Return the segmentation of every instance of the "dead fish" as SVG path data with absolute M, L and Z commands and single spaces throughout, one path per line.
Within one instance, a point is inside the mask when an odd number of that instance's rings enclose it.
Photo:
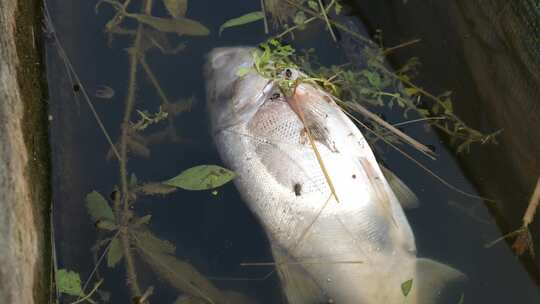
M 441 293 L 447 284 L 463 280 L 465 275 L 449 266 L 427 259 L 416 257 L 415 238 L 402 208 L 379 166 L 370 147 L 359 130 L 334 101 L 333 97 L 315 85 L 300 82 L 292 96 L 284 96 L 275 81 L 263 77 L 254 71 L 242 76 L 236 75 L 239 69 L 252 67 L 254 47 L 216 48 L 208 56 L 205 72 L 207 79 L 207 103 L 213 137 L 223 163 L 236 172 L 235 184 L 243 199 L 262 224 L 270 242 L 275 262 L 288 303 L 295 304 L 334 303 L 347 304 L 398 303 L 419 304 L 440 303 Z M 412 287 L 405 298 L 401 285 L 411 279 Z M 301 71 L 289 70 L 287 76 L 295 78 L 303 75 Z M 320 155 L 328 176 L 324 174 L 314 146 Z M 306 139 L 306 133 L 310 133 L 314 143 Z M 329 186 L 328 179 L 332 181 L 334 189 Z

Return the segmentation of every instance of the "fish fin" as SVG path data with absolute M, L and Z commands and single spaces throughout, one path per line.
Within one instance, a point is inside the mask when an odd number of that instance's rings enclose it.
M 458 270 L 444 264 L 428 259 L 420 258 L 416 260 L 416 297 L 417 301 L 414 303 L 423 304 L 446 303 L 457 303 L 463 292 L 463 286 L 467 279 L 466 275 Z
M 394 218 L 390 202 L 390 198 L 382 180 L 378 175 L 374 167 L 367 158 L 361 156 L 360 162 L 369 180 L 376 198 L 380 205 L 379 205 L 386 216 L 392 221 L 396 228 L 399 227 L 395 218 Z
M 419 207 L 419 202 L 418 198 L 412 190 L 398 177 L 391 171 L 382 165 L 380 165 L 382 172 L 389 184 L 389 185 L 393 191 L 402 207 L 402 208 L 407 209 L 413 209 Z
M 273 245 L 272 247 L 272 251 L 276 265 L 276 269 L 280 277 L 282 288 L 289 304 L 303 304 L 326 303 L 327 299 L 323 294 L 322 290 L 301 264 L 288 255 L 284 250 L 277 246 Z

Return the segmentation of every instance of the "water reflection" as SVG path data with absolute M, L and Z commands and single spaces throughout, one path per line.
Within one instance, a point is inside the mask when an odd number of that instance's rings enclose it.
M 62 2 L 49 0 L 48 4 L 59 40 L 48 43 L 48 77 L 51 88 L 52 142 L 54 158 L 57 243 L 59 266 L 79 273 L 83 282 L 89 277 L 97 261 L 103 261 L 85 291 L 89 292 L 101 277 L 105 281 L 91 298 L 103 302 L 109 293 L 111 302 L 124 302 L 133 296 L 146 297 L 157 303 L 173 303 L 182 292 L 179 303 L 193 303 L 192 296 L 210 302 L 250 303 L 254 298 L 259 303 L 282 303 L 280 287 L 272 267 L 244 267 L 243 262 L 272 261 L 265 235 L 230 183 L 214 192 L 208 191 L 185 191 L 158 183 L 198 164 L 221 164 L 210 138 L 204 103 L 204 78 L 201 72 L 205 54 L 214 47 L 233 45 L 255 45 L 266 39 L 263 22 L 227 29 L 219 36 L 217 30 L 225 21 L 260 9 L 259 2 L 231 1 L 227 2 L 203 1 L 188 2 L 187 11 L 180 1 L 155 2 L 153 6 L 140 10 L 134 3 L 127 8 L 131 15 L 122 17 L 118 13 L 121 9 L 116 2 L 104 1 L 99 5 L 99 14 L 94 13 L 94 3 L 83 1 Z M 488 250 L 482 246 L 500 235 L 481 202 L 467 198 L 446 187 L 385 145 L 378 145 L 377 154 L 412 187 L 420 199 L 421 207 L 407 213 L 416 237 L 419 254 L 456 265 L 469 276 L 470 284 L 465 293 L 467 301 L 499 303 L 511 302 L 536 303 L 540 298 L 538 289 L 503 243 Z M 421 123 L 403 126 L 404 131 L 423 143 L 435 146 L 438 156 L 437 162 L 426 161 L 434 171 L 457 187 L 471 193 L 476 192 L 464 177 L 452 154 L 439 141 L 438 137 Z M 325 22 L 313 21 L 304 32 L 295 32 L 293 43 L 296 49 L 314 48 L 323 65 L 344 63 L 346 57 L 325 30 Z M 94 107 L 113 143 L 111 148 L 79 89 L 73 91 L 73 84 L 87 88 Z M 80 79 L 80 85 L 64 68 L 64 58 L 59 57 L 54 43 L 62 43 Z M 400 111 L 378 108 L 393 124 L 405 120 Z M 169 14 L 187 17 L 166 23 L 143 14 L 151 11 L 153 16 L 166 18 Z M 164 33 L 181 21 L 183 32 Z M 74 297 L 64 296 L 64 303 L 71 303 Z

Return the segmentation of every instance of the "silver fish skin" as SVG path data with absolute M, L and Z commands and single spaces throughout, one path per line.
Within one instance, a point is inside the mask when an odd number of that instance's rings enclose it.
M 276 83 L 252 71 L 242 76 L 237 75 L 238 69 L 253 67 L 252 53 L 257 49 L 248 47 L 215 48 L 208 56 L 205 72 L 207 79 L 207 104 L 214 141 L 224 164 L 237 174 L 234 182 L 243 199 L 262 224 L 269 240 L 285 296 L 290 304 L 336 303 L 343 304 L 422 304 L 441 303 L 440 294 L 449 282 L 463 280 L 464 274 L 450 267 L 428 259 L 417 258 L 414 236 L 401 206 L 384 176 L 369 145 L 359 130 L 337 105 L 332 96 L 314 85 L 302 83 L 297 86 L 294 97 L 304 117 L 303 121 L 280 91 Z M 412 279 L 412 288 L 405 301 L 401 284 Z M 322 170 L 321 160 L 335 189 L 335 197 Z M 307 126 L 320 157 L 319 161 L 305 131 Z M 291 70 L 293 78 L 304 75 L 301 71 Z

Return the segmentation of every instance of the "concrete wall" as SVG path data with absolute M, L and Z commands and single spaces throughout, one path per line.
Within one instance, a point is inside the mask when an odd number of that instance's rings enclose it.
M 37 10 L 34 1 L 25 1 L 18 8 L 16 0 L 1 0 L 0 5 L 0 303 L 46 303 L 48 270 L 47 241 L 49 231 L 46 208 L 48 204 L 47 193 L 48 175 L 46 139 L 46 125 L 43 125 L 44 115 L 39 72 L 39 56 L 32 31 Z M 15 39 L 19 36 L 24 39 Z

